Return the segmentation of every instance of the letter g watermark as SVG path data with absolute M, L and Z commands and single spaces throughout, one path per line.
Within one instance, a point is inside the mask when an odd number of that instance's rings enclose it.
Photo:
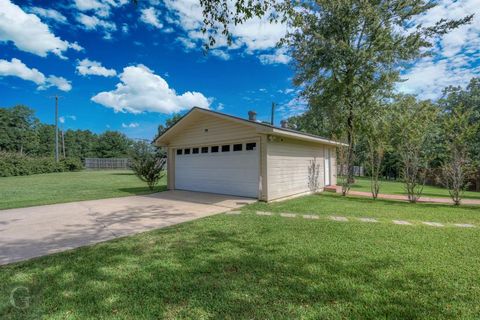
M 21 310 L 28 308 L 30 304 L 30 293 L 28 288 L 21 286 L 17 287 L 16 287 L 11 291 L 10 296 L 10 302 L 13 307 L 17 309 L 23 309 Z

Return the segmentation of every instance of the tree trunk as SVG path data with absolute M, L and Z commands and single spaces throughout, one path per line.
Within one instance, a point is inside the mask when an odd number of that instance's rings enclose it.
M 350 105 L 349 115 L 347 119 L 347 137 L 348 147 L 346 163 L 347 169 L 347 176 L 345 180 L 344 185 L 342 188 L 342 195 L 345 196 L 348 194 L 351 185 L 354 181 L 354 166 L 353 168 L 354 160 L 354 128 L 353 109 Z
M 480 192 L 480 168 L 479 166 L 476 176 L 476 186 L 475 188 L 477 192 Z

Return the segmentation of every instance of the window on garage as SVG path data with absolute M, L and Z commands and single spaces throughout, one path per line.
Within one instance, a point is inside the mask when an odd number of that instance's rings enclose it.
M 192 154 L 198 154 L 199 152 L 199 148 L 192 148 Z
M 185 149 L 184 150 L 184 154 L 186 155 L 190 154 L 190 150 L 191 149 L 187 148 Z
M 243 147 L 243 144 L 234 144 L 233 147 L 233 151 L 242 151 Z
M 177 149 L 176 152 L 177 155 L 182 155 L 182 151 L 184 150 L 181 149 Z
M 218 153 L 219 151 L 219 146 L 212 146 L 211 148 L 211 152 L 214 153 Z
M 252 143 L 247 143 L 246 145 L 246 149 L 247 151 L 256 150 L 256 143 L 254 142 Z
M 202 147 L 201 149 L 201 153 L 208 153 L 208 147 Z
M 230 150 L 230 145 L 222 145 L 221 151 L 224 152 L 229 152 Z

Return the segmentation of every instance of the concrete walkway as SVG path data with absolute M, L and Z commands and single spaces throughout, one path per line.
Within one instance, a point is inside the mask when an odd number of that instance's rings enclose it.
M 412 222 L 403 220 L 392 220 L 382 221 L 379 219 L 372 217 L 348 217 L 336 215 L 332 215 L 328 216 L 323 215 L 307 214 L 299 215 L 292 213 L 279 213 L 260 211 L 255 211 L 256 215 L 261 216 L 271 216 L 269 217 L 277 216 L 287 218 L 295 218 L 300 217 L 304 219 L 312 219 L 316 220 L 325 219 L 331 220 L 337 222 L 347 222 L 356 221 L 364 223 L 392 223 L 396 225 L 401 225 L 412 226 L 416 225 Z M 417 226 L 420 224 L 432 227 L 443 227 L 448 226 L 462 228 L 477 228 L 477 226 L 472 224 L 466 223 L 450 223 L 446 224 L 438 222 L 424 221 L 416 221 Z M 237 215 L 242 214 L 242 211 L 230 211 L 225 213 L 230 215 L 234 214 Z
M 133 234 L 153 229 L 160 228 L 228 211 L 256 201 L 252 199 L 203 193 L 180 191 L 168 191 L 160 193 L 149 195 L 87 201 L 5 210 L 0 210 L 0 265 L 28 259 Z
M 453 204 L 453 201 L 448 197 L 441 198 L 437 197 L 422 197 L 417 202 L 432 203 Z M 408 201 L 408 197 L 404 195 L 383 194 L 379 194 L 378 197 L 380 199 L 386 199 L 395 200 Z M 358 191 L 350 190 L 348 195 L 357 196 L 367 197 L 371 198 L 371 193 L 369 192 Z M 462 199 L 461 204 L 474 205 L 480 205 L 480 199 Z M 342 186 L 336 186 L 336 192 L 341 194 L 342 190 Z

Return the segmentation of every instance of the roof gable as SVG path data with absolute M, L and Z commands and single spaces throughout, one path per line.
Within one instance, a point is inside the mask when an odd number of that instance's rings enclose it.
M 185 115 L 174 125 L 156 139 L 156 144 L 161 146 L 170 145 L 182 145 L 207 143 L 226 140 L 232 140 L 248 138 L 256 136 L 256 126 L 248 121 L 236 121 L 228 117 L 225 117 L 218 113 L 214 112 L 203 112 L 205 109 L 194 108 Z
M 195 124 L 195 120 L 200 120 L 202 116 L 209 117 L 214 117 L 229 122 L 233 125 L 248 127 L 254 129 L 256 133 L 263 134 L 268 134 L 286 137 L 294 139 L 336 146 L 345 144 L 318 136 L 286 128 L 281 128 L 268 124 L 252 121 L 237 117 L 214 111 L 197 107 L 194 107 L 188 112 L 175 124 L 167 130 L 155 140 L 155 143 L 160 146 L 164 146 L 168 145 L 170 140 L 172 141 L 174 136 L 179 134 L 187 127 Z

